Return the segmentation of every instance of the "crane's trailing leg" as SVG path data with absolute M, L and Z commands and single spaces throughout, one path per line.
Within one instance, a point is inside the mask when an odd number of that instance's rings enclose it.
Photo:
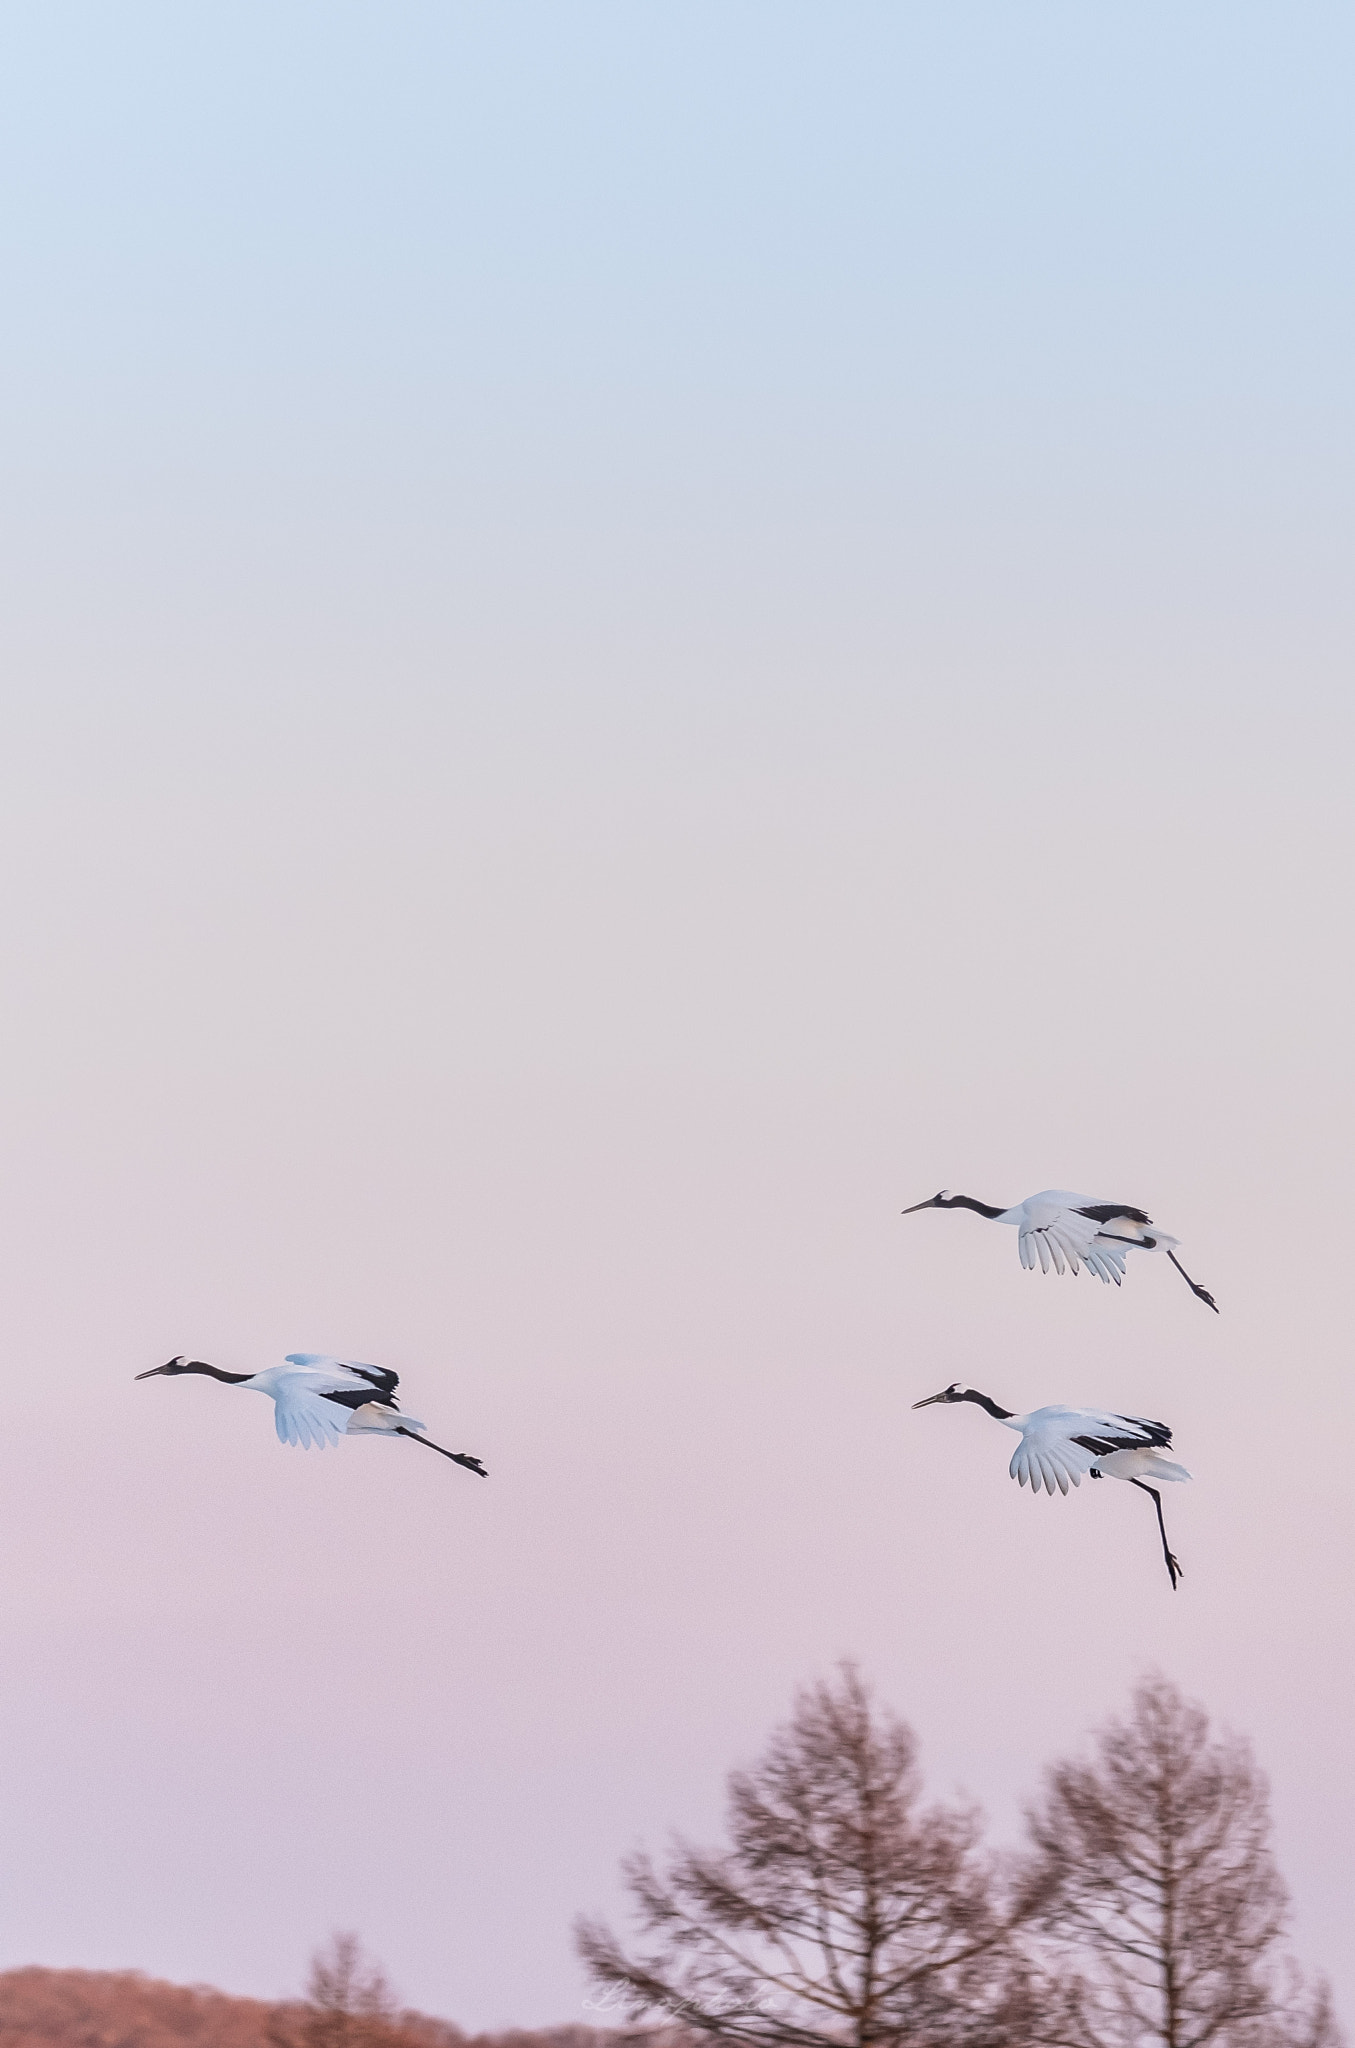
M 1169 1548 L 1166 1536 L 1160 1495 L 1156 1489 L 1137 1479 L 1131 1479 L 1129 1483 L 1148 1493 L 1154 1502 L 1161 1536 L 1164 1557 L 1173 1589 L 1176 1590 L 1178 1578 L 1183 1575 L 1183 1569 Z
M 410 1440 L 420 1443 L 481 1476 L 488 1476 L 487 1472 L 479 1459 L 471 1455 L 452 1453 L 437 1445 L 425 1436 L 413 1430 L 402 1428 L 394 1432 L 404 1435 Z
M 1192 1292 L 1215 1312 L 1219 1313 L 1213 1297 L 1206 1289 L 1194 1282 L 1176 1257 L 1175 1252 L 1169 1249 L 1167 1254 L 1170 1261 L 1186 1281 Z

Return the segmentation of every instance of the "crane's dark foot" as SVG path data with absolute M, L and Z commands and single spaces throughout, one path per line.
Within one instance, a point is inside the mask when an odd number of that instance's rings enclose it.
M 401 1427 L 396 1431 L 409 1439 L 420 1443 L 433 1450 L 438 1454 L 474 1472 L 477 1476 L 488 1477 L 487 1470 L 478 1458 L 470 1454 L 448 1452 L 415 1429 Z
M 1166 1556 L 1166 1561 L 1173 1591 L 1177 1588 L 1178 1579 L 1183 1576 L 1183 1569 L 1174 1555 L 1168 1552 Z
M 1186 1281 L 1192 1292 L 1214 1311 L 1218 1313 L 1217 1305 L 1209 1292 L 1193 1280 L 1176 1256 L 1175 1251 L 1168 1247 L 1167 1258 Z

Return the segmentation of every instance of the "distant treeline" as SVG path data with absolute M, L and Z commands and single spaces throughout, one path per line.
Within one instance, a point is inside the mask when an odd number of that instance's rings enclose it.
M 305 2001 L 272 2004 L 200 1987 L 181 1987 L 134 1972 L 104 1972 L 27 1967 L 0 1974 L 0 2048 L 190 2048 L 284 2048 L 284 2044 L 303 2044 L 322 2032 L 390 2044 L 388 2048 L 613 2048 L 615 2034 L 582 2026 L 471 2035 L 451 2023 L 413 2012 L 352 2015 L 346 2028 Z

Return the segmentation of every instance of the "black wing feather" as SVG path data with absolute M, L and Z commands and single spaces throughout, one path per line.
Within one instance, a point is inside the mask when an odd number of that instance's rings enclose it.
M 1152 1219 L 1139 1209 L 1126 1205 L 1103 1203 L 1080 1207 L 1075 1213 L 1102 1224 L 1121 1218 L 1131 1220 L 1145 1226 L 1151 1225 Z
M 357 1389 L 326 1391 L 322 1397 L 349 1408 L 355 1411 L 371 1403 L 398 1410 L 398 1403 L 393 1394 L 387 1394 L 374 1390 L 367 1393 Z
M 344 1363 L 346 1368 L 368 1381 L 384 1398 L 389 1399 L 400 1382 L 398 1374 L 391 1370 L 367 1365 Z
M 1172 1431 L 1164 1424 L 1134 1417 L 1124 1417 L 1121 1419 L 1137 1433 L 1132 1436 L 1093 1435 L 1077 1435 L 1070 1440 L 1098 1455 L 1108 1455 L 1116 1450 L 1147 1447 L 1168 1448 L 1172 1447 Z

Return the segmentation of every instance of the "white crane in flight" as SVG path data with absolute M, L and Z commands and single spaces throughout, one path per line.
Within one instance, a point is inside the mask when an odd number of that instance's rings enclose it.
M 1168 1546 L 1160 1494 L 1150 1480 L 1177 1482 L 1192 1478 L 1186 1468 L 1160 1454 L 1172 1446 L 1172 1432 L 1165 1424 L 1111 1412 L 1051 1405 L 1020 1415 L 1004 1409 L 988 1396 L 956 1384 L 913 1405 L 915 1409 L 935 1404 L 974 1403 L 1022 1437 L 1010 1461 L 1010 1475 L 1037 1493 L 1043 1484 L 1051 1496 L 1057 1487 L 1065 1496 L 1071 1486 L 1079 1486 L 1084 1473 L 1095 1479 L 1110 1477 L 1124 1480 L 1148 1494 L 1154 1500 L 1164 1556 L 1173 1591 L 1183 1570 Z
M 1053 1266 L 1061 1275 L 1068 1264 L 1076 1276 L 1081 1261 L 1105 1283 L 1122 1284 L 1126 1250 L 1163 1251 L 1195 1295 L 1218 1314 L 1213 1296 L 1189 1276 L 1174 1253 L 1179 1240 L 1156 1228 L 1148 1214 L 1130 1205 L 1099 1200 L 1066 1191 L 1046 1190 L 1006 1209 L 944 1190 L 902 1212 L 906 1215 L 928 1208 L 949 1209 L 964 1208 L 1018 1229 L 1018 1245 L 1022 1266 L 1032 1270 L 1038 1259 L 1044 1273 Z
M 326 1448 L 347 1434 L 375 1433 L 400 1435 L 429 1448 L 481 1476 L 488 1476 L 478 1457 L 447 1451 L 424 1435 L 424 1424 L 399 1412 L 395 1394 L 399 1376 L 391 1370 L 321 1354 L 288 1354 L 285 1364 L 253 1374 L 232 1373 L 182 1354 L 136 1377 L 201 1375 L 268 1395 L 274 1401 L 277 1435 L 284 1444 Z

